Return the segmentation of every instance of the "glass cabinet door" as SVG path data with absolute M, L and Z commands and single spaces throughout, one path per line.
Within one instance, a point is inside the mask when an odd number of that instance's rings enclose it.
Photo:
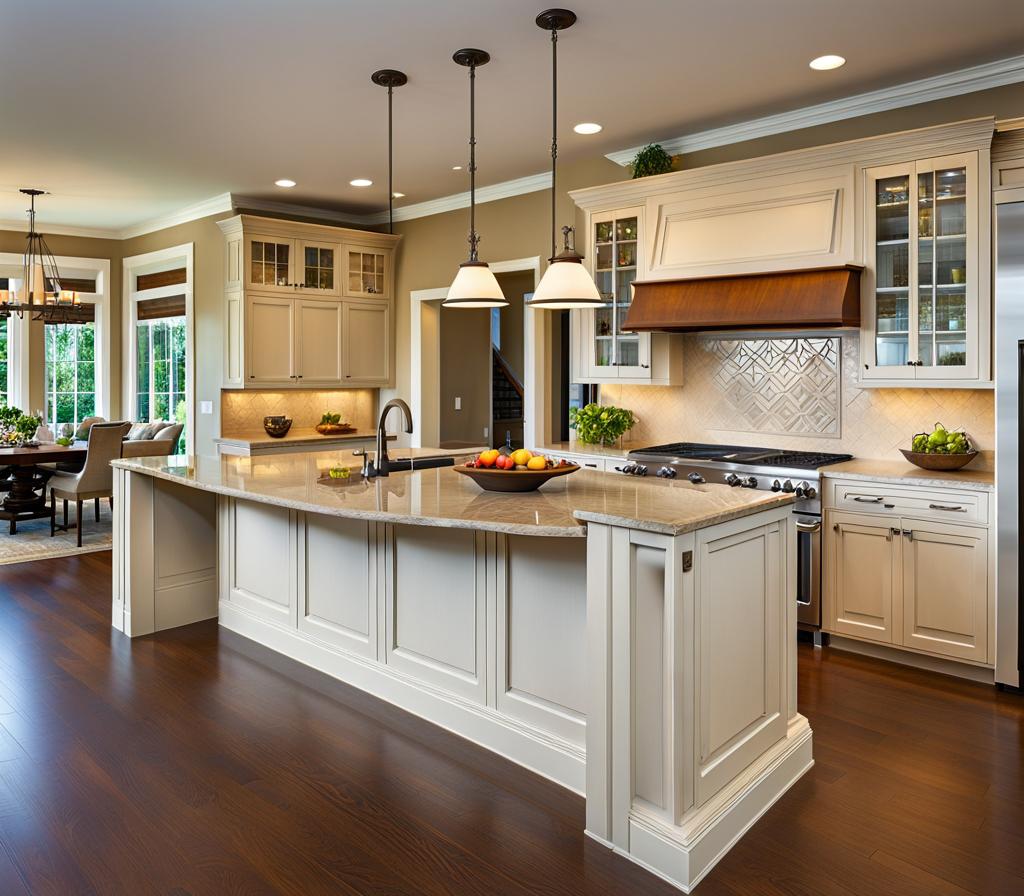
M 346 271 L 345 292 L 348 296 L 371 298 L 387 298 L 389 290 L 387 279 L 387 255 L 385 251 L 367 248 L 349 248 L 345 250 L 346 260 Z
M 967 168 L 963 166 L 923 171 L 917 173 L 918 235 L 918 341 L 917 358 L 923 367 L 964 367 L 967 363 L 967 273 L 968 263 L 967 208 Z
M 315 291 L 336 294 L 337 286 L 336 264 L 338 253 L 335 244 L 304 242 L 299 246 L 302 268 L 302 277 L 301 282 L 305 291 Z
M 268 288 L 292 288 L 291 267 L 293 243 L 288 240 L 255 237 L 247 239 L 248 251 L 248 281 L 250 286 Z
M 629 215 L 594 222 L 593 228 L 594 277 L 604 304 L 595 310 L 592 365 L 600 376 L 600 368 L 639 368 L 644 366 L 642 335 L 622 331 L 632 298 L 632 284 L 637 275 L 639 246 L 638 215 Z M 609 371 L 609 375 L 614 376 L 618 373 Z
M 877 179 L 874 184 L 875 282 L 875 347 L 875 364 L 879 367 L 905 367 L 911 359 L 910 246 L 910 232 L 911 226 L 909 197 L 912 174 L 909 171 Z

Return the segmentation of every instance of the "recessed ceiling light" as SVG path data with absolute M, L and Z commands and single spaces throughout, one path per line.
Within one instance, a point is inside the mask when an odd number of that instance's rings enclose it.
M 579 134 L 584 135 L 590 135 L 599 133 L 603 129 L 602 125 L 591 122 L 585 122 L 574 125 L 574 131 Z
M 455 171 L 461 171 L 464 167 L 460 165 L 454 165 L 456 166 L 452 166 L 452 170 Z
M 296 182 L 294 180 L 286 178 L 282 178 L 275 181 L 275 185 L 282 188 L 291 188 L 296 186 Z
M 372 186 L 373 182 L 372 180 L 364 178 L 358 178 L 350 181 L 350 185 L 354 187 L 360 187 L 360 188 Z
M 812 69 L 819 70 L 829 70 L 838 68 L 842 66 L 846 63 L 846 59 L 842 56 L 831 54 L 825 54 L 814 59 L 808 64 Z
M 393 192 L 392 194 L 392 198 L 396 199 L 405 198 L 406 194 L 399 192 Z

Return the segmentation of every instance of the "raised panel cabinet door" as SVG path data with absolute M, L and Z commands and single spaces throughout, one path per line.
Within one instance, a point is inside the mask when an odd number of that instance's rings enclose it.
M 246 359 L 248 368 L 247 383 L 293 384 L 296 379 L 294 358 L 295 350 L 294 302 L 290 299 L 264 296 L 250 296 L 247 303 L 247 336 Z
M 744 529 L 745 520 L 697 533 L 697 591 L 695 597 L 695 627 L 697 634 L 697 720 L 695 793 L 697 806 L 716 793 L 772 745 L 785 737 L 788 722 L 783 707 L 786 695 L 782 654 L 780 648 L 782 628 L 786 623 L 789 596 L 785 588 L 785 539 L 781 522 Z
M 899 547 L 898 520 L 878 519 L 858 514 L 830 513 L 826 521 L 826 550 L 825 567 L 828 578 L 825 597 L 826 615 L 832 632 L 885 643 L 900 643 L 896 634 L 900 582 L 897 570 L 897 558 Z
M 341 385 L 344 378 L 342 371 L 342 306 L 340 302 L 322 301 L 300 301 L 296 303 L 298 355 L 296 380 L 304 386 Z
M 983 528 L 937 524 L 931 521 L 906 518 L 901 522 L 905 533 L 903 540 L 903 645 L 954 658 L 983 662 L 987 661 L 989 600 L 988 563 L 988 531 Z
M 343 325 L 343 365 L 345 385 L 386 385 L 390 378 L 390 310 L 388 304 L 345 302 Z

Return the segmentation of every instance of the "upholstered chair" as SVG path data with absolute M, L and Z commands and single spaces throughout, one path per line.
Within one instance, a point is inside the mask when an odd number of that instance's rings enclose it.
M 114 423 L 98 423 L 89 428 L 86 459 L 81 471 L 77 473 L 59 472 L 53 475 L 47 483 L 50 495 L 51 513 L 51 538 L 60 527 L 62 531 L 68 531 L 68 501 L 76 501 L 76 515 L 77 545 L 82 545 L 82 507 L 84 500 L 95 500 L 95 514 L 98 522 L 100 509 L 99 500 L 105 497 L 113 501 L 113 473 L 110 462 L 121 457 L 123 439 L 131 427 L 129 422 Z M 63 500 L 63 526 L 56 527 L 56 502 L 58 498 Z

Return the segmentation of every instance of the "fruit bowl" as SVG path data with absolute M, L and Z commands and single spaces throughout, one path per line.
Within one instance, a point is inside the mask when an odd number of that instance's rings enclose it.
M 275 438 L 283 438 L 288 432 L 292 424 L 292 420 L 283 415 L 273 415 L 264 417 L 263 424 L 264 428 L 268 435 Z
M 489 491 L 504 492 L 523 492 L 534 491 L 551 479 L 575 472 L 581 468 L 577 465 L 567 464 L 542 470 L 508 470 L 460 465 L 454 467 L 455 471 L 472 479 L 482 488 Z
M 911 463 L 923 469 L 933 471 L 951 471 L 961 469 L 970 463 L 977 455 L 979 451 L 973 450 L 967 453 L 951 454 L 943 454 L 916 452 L 904 449 L 900 449 L 905 458 Z
M 357 428 L 345 423 L 321 423 L 316 425 L 315 430 L 322 435 L 337 435 L 355 432 Z

